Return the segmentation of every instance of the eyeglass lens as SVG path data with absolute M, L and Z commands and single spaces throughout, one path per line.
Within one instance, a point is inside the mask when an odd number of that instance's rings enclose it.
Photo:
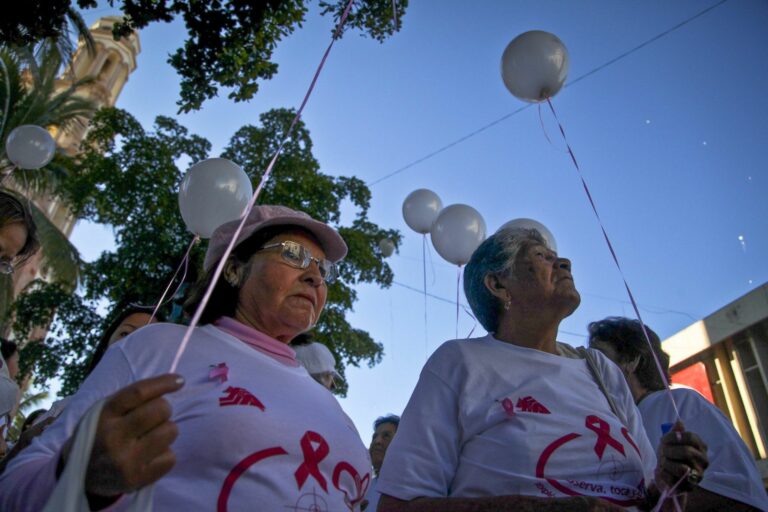
M 312 257 L 310 251 L 303 246 L 295 242 L 287 241 L 283 243 L 282 257 L 290 264 L 302 269 L 307 268 L 314 259 L 318 264 L 319 271 L 322 278 L 327 282 L 331 282 L 335 279 L 334 268 L 334 264 L 326 259 L 320 259 Z

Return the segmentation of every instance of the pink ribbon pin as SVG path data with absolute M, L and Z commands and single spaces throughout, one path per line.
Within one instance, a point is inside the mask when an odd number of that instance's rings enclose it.
M 228 381 L 228 372 L 229 370 L 225 362 L 223 362 L 216 365 L 211 365 L 210 367 L 211 369 L 209 373 L 208 378 L 212 380 L 219 379 L 221 383 Z
M 514 407 L 515 409 L 514 403 L 508 398 L 503 398 L 505 399 L 501 400 L 501 404 L 506 413 L 508 417 L 513 417 L 515 414 Z

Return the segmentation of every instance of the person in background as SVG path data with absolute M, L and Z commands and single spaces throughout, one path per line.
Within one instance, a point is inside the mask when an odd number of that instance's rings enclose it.
M 85 377 L 91 374 L 102 359 L 109 348 L 135 331 L 149 324 L 164 321 L 165 317 L 159 312 L 152 318 L 154 307 L 134 304 L 130 304 L 126 306 L 119 305 L 115 307 L 107 318 L 113 318 L 103 332 L 96 346 L 86 369 Z M 40 416 L 33 424 L 45 422 L 49 423 L 60 415 L 72 396 L 68 396 L 54 402 L 46 414 Z
M 611 317 L 589 324 L 589 346 L 602 352 L 621 369 L 640 411 L 648 438 L 657 447 L 665 430 L 676 420 L 676 414 L 669 395 L 673 397 L 686 428 L 698 433 L 707 445 L 710 464 L 700 484 L 687 494 L 688 509 L 700 511 L 729 511 L 768 510 L 768 499 L 751 453 L 727 417 L 697 391 L 689 388 L 675 388 L 668 390 L 657 369 L 654 352 L 669 381 L 669 356 L 663 351 L 658 335 L 646 325 L 645 329 L 651 342 L 652 350 L 645 338 L 640 321 L 621 317 Z
M 377 484 L 378 476 L 388 448 L 397 431 L 400 420 L 399 416 L 392 414 L 377 418 L 373 425 L 374 431 L 369 449 L 374 475 L 366 497 L 363 510 L 375 512 L 378 506 L 380 495 L 377 489 Z
M 110 315 L 115 317 L 103 333 L 101 338 L 95 349 L 87 370 L 86 376 L 90 374 L 101 360 L 109 347 L 128 336 L 140 328 L 155 322 L 164 322 L 166 317 L 160 312 L 156 313 L 154 318 L 151 317 L 155 307 L 134 304 L 130 304 L 124 307 L 118 306 Z
M 19 369 L 19 353 L 17 343 L 3 339 L 0 339 L 0 352 L 2 353 L 2 357 L 7 367 L 10 379 L 15 380 L 18 375 Z
M 335 358 L 329 349 L 323 344 L 313 341 L 311 334 L 305 333 L 292 340 L 291 344 L 296 354 L 296 358 L 299 362 L 316 381 L 331 391 L 336 388 L 336 381 L 341 378 L 335 368 L 336 364 Z
M 2 360 L 0 362 L 7 370 L 9 379 L 15 383 L 19 370 L 19 351 L 16 343 L 0 338 L 0 351 L 2 355 Z M 4 441 L 11 423 L 14 412 L 18 407 L 18 402 L 20 398 L 20 393 L 16 392 L 16 400 L 11 409 L 6 412 L 0 419 L 0 436 Z M 2 450 L 3 456 L 6 450 Z
M 13 274 L 14 270 L 28 260 L 38 249 L 37 229 L 30 210 L 20 199 L 8 192 L 0 190 L 0 274 L 7 276 Z M 17 404 L 20 396 L 19 389 L 14 379 L 10 377 L 6 364 L 0 359 L 0 417 L 10 414 Z M 6 331 L 5 327 L 1 327 L 0 332 Z M 10 286 L 9 282 L 4 286 Z
M 681 425 L 663 439 L 658 463 L 627 385 L 617 367 L 596 350 L 579 351 L 555 340 L 561 322 L 575 311 L 581 301 L 571 273 L 571 262 L 553 252 L 537 230 L 508 228 L 491 235 L 476 250 L 464 270 L 464 291 L 472 310 L 489 335 L 479 338 L 447 341 L 435 351 L 424 366 L 378 477 L 379 511 L 416 512 L 474 512 L 604 510 L 656 506 L 664 490 L 683 478 L 682 490 L 696 483 L 686 480 L 692 470 L 700 475 L 707 466 L 705 447 L 694 433 L 681 431 Z

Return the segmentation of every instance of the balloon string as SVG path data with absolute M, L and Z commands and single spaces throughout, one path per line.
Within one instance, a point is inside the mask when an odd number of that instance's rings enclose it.
M 428 323 L 427 308 L 428 310 L 427 301 L 427 288 L 426 265 L 427 241 L 426 234 L 423 234 L 422 252 L 423 274 L 423 283 L 424 305 L 424 321 L 425 343 L 425 361 L 428 357 Z
M 341 34 L 342 29 L 352 7 L 354 0 L 349 1 L 340 19 L 330 43 L 326 49 L 318 66 L 308 89 L 295 116 L 263 174 L 259 184 L 244 211 L 240 222 L 217 265 L 211 281 L 184 335 L 175 355 L 170 369 L 171 373 L 175 372 L 180 359 L 188 344 L 193 330 L 197 325 L 217 283 L 223 271 L 226 262 L 229 257 L 249 215 L 257 199 L 270 176 L 275 163 L 289 137 L 293 129 L 301 117 L 303 111 L 310 97 L 335 41 Z
M 394 30 L 397 31 L 399 23 L 398 22 L 398 16 L 397 11 L 398 7 L 397 0 L 392 0 L 393 16 L 394 26 Z
M 549 144 L 554 146 L 554 145 L 547 132 L 544 122 L 542 114 L 541 103 L 537 104 L 538 109 L 538 113 L 541 126 L 544 135 Z
M 431 273 L 432 281 L 431 279 L 431 284 L 433 287 L 436 283 L 436 275 L 435 266 L 431 249 L 429 243 L 426 243 L 426 247 L 427 255 L 429 262 L 429 266 Z
M 678 420 L 681 421 L 681 417 L 667 378 L 649 337 L 646 326 L 643 321 L 638 307 L 627 281 L 617 256 L 597 209 L 595 202 L 568 141 L 562 124 L 559 119 L 552 103 L 548 97 L 547 102 L 558 125 L 561 134 L 567 148 L 567 151 L 577 171 L 580 180 L 599 225 L 613 260 L 619 272 L 626 290 L 633 309 L 641 325 L 644 337 L 649 347 L 659 374 L 665 385 L 669 399 L 672 405 Z
M 5 88 L 6 92 L 4 106 L 2 123 L 1 121 L 0 126 L 0 134 L 4 133 L 6 122 L 8 117 L 10 102 L 10 98 L 11 94 L 10 89 L 10 84 L 11 78 L 4 60 L 4 58 L 0 58 L 0 66 L 3 70 L 5 79 Z M 3 155 L 5 152 L 4 143 L 2 149 Z
M 200 236 L 195 235 L 188 247 L 185 254 L 176 270 L 162 295 L 154 309 L 150 319 L 146 324 L 150 324 L 154 320 L 159 309 L 165 304 L 164 300 L 182 267 L 185 269 L 179 284 L 174 293 L 170 296 L 169 301 L 174 297 L 175 297 L 185 280 L 187 275 L 190 253 L 194 245 L 200 241 Z
M 461 265 L 457 265 L 456 303 L 456 318 L 455 335 L 455 339 L 458 339 L 459 317 L 460 309 L 460 304 L 459 300 L 460 294 L 461 269 Z
M 690 473 L 690 468 L 686 468 L 686 470 L 682 477 L 670 488 L 665 489 L 661 494 L 655 506 L 652 510 L 652 512 L 660 512 L 662 509 L 665 502 L 671 498 L 673 501 L 674 507 L 676 512 L 682 512 L 682 509 L 678 501 L 678 495 L 674 492 L 681 483 L 686 480 Z

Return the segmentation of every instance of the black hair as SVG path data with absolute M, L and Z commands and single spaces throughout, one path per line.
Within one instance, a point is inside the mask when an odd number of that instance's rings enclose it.
M 42 415 L 49 411 L 45 409 L 38 409 L 28 414 L 25 419 L 23 423 L 21 428 L 20 433 L 23 433 L 34 424 L 35 420 Z
M 670 379 L 669 372 L 669 356 L 663 351 L 659 337 L 651 328 L 645 325 L 646 332 L 653 348 L 653 353 L 644 336 L 641 323 L 637 320 L 621 317 L 609 317 L 602 320 L 590 323 L 588 327 L 590 347 L 595 340 L 607 343 L 613 347 L 617 354 L 619 359 L 618 363 L 630 363 L 639 357 L 639 362 L 634 374 L 646 389 L 653 391 L 665 389 L 665 385 L 653 356 L 654 352 L 664 372 L 667 383 Z
M 103 357 L 109 347 L 109 340 L 120 325 L 128 316 L 137 313 L 145 313 L 151 315 L 155 307 L 135 304 L 130 304 L 126 306 L 120 305 L 115 307 L 105 321 L 105 323 L 110 322 L 104 330 L 100 339 L 94 351 L 86 371 L 86 376 L 91 373 Z M 154 317 L 159 321 L 165 321 L 164 316 L 159 312 Z
M 18 347 L 16 343 L 5 339 L 0 339 L 0 351 L 4 360 L 7 360 L 14 355 L 18 351 Z
M 394 414 L 387 414 L 389 415 L 382 416 L 376 419 L 373 425 L 374 431 L 384 424 L 390 424 L 394 425 L 396 430 L 399 427 L 400 417 Z
M 299 346 L 305 346 L 314 343 L 314 335 L 310 332 L 306 332 L 299 334 L 290 341 L 290 345 L 294 347 Z
M 22 264 L 34 254 L 38 249 L 40 245 L 37 236 L 37 228 L 30 209 L 25 203 L 25 201 L 6 191 L 0 191 L 0 227 L 10 224 L 19 223 L 23 225 L 28 233 L 24 244 L 19 252 L 15 257 L 15 263 L 17 266 Z

